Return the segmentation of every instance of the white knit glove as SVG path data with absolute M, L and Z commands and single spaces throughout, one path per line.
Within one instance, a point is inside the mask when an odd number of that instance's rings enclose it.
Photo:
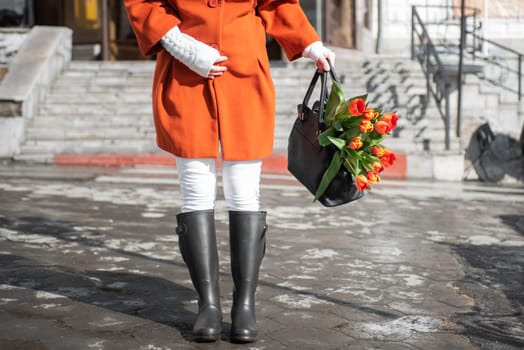
M 211 68 L 216 61 L 220 56 L 219 51 L 188 35 L 181 32 L 177 26 L 168 31 L 160 41 L 162 45 L 171 55 L 184 64 L 190 69 L 203 77 L 208 77 Z
M 318 41 L 311 44 L 304 49 L 302 56 L 313 60 L 319 69 L 321 69 L 325 71 L 329 71 L 329 65 L 327 61 L 328 59 L 333 66 L 335 62 L 335 55 L 332 51 L 325 47 L 321 41 Z

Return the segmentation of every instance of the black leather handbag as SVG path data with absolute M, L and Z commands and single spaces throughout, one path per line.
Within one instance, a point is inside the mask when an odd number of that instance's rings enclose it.
M 328 72 L 315 72 L 302 103 L 297 106 L 298 116 L 289 135 L 288 150 L 288 170 L 314 195 L 324 174 L 327 169 L 336 150 L 335 146 L 321 147 L 318 141 L 318 135 L 327 128 L 324 119 L 324 114 L 328 95 L 327 78 L 329 74 L 331 79 L 338 82 L 333 68 Z M 355 201 L 363 196 L 365 192 L 357 190 L 351 173 L 342 165 L 340 170 L 322 196 L 318 199 L 321 204 L 327 207 L 332 207 Z M 320 77 L 321 83 L 320 99 L 313 104 L 312 108 L 308 107 L 308 103 Z

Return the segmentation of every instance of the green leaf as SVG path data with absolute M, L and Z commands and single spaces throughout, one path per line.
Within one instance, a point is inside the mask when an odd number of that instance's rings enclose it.
M 346 159 L 343 164 L 347 170 L 348 171 L 354 176 L 353 174 L 354 170 L 350 164 L 351 163 L 346 162 L 348 161 Z
M 345 101 L 345 98 L 342 87 L 337 82 L 333 82 L 332 87 L 332 91 L 334 90 L 337 95 L 338 95 L 340 100 L 343 101 Z
M 334 135 L 335 131 L 333 128 L 328 128 L 328 129 L 321 133 L 318 137 L 319 144 L 324 147 L 325 147 L 331 144 L 332 142 L 327 138 Z
M 344 119 L 339 119 L 342 125 L 345 130 L 352 128 L 357 128 L 360 123 L 362 119 L 361 117 L 354 117 L 344 116 Z
M 369 171 L 373 171 L 373 166 L 372 168 L 371 162 L 368 161 L 364 159 L 361 159 L 361 168 L 362 166 L 365 170 Z
M 370 154 L 369 153 L 366 157 L 366 161 L 368 161 L 370 163 L 376 162 L 380 162 L 380 158 L 377 157 Z
M 357 169 L 354 164 L 354 159 L 351 157 L 345 157 L 344 160 L 344 165 L 347 170 L 351 173 L 354 178 L 358 175 L 357 170 Z
M 337 112 L 337 117 L 344 115 L 350 117 L 348 109 L 351 102 L 351 100 L 348 100 L 341 104 Z
M 315 194 L 314 201 L 319 199 L 325 192 L 329 185 L 336 176 L 339 171 L 343 161 L 343 159 L 337 151 L 333 156 L 329 166 L 323 175 L 319 185 Z
M 333 82 L 332 86 L 328 100 L 326 106 L 325 115 L 324 117 L 325 121 L 329 123 L 335 115 L 337 111 L 339 106 L 344 102 L 345 98 L 342 90 L 339 84 Z
M 340 138 L 342 138 L 348 141 L 349 141 L 360 134 L 360 130 L 357 128 L 353 128 L 346 131 L 340 135 Z
M 371 147 L 379 145 L 385 138 L 389 136 L 388 134 L 382 135 L 379 134 L 375 132 L 373 132 L 369 139 L 370 139 L 369 146 Z M 379 135 L 379 137 L 376 137 L 376 135 Z
M 329 136 L 327 136 L 328 140 L 334 145 L 338 148 L 341 149 L 346 145 L 346 141 L 343 139 L 335 137 Z
M 350 104 L 353 100 L 360 99 L 364 99 L 362 100 L 366 101 L 368 94 L 363 94 L 365 95 L 356 96 L 349 99 L 348 101 Z

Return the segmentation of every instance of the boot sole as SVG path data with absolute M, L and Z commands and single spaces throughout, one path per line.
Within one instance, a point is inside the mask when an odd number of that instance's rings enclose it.
M 215 342 L 221 339 L 221 334 L 217 334 L 215 335 L 194 335 L 194 341 L 197 342 Z
M 255 336 L 242 335 L 238 335 L 236 336 L 232 335 L 231 338 L 231 342 L 236 343 L 251 343 L 256 341 L 257 337 Z

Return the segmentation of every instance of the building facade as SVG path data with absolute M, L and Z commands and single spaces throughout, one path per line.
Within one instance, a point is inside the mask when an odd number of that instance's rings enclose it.
M 36 25 L 52 25 L 65 26 L 74 30 L 73 43 L 75 47 L 75 55 L 82 58 L 103 58 L 112 60 L 143 59 L 140 55 L 123 6 L 123 0 L 0 0 L 0 9 L 9 10 L 11 14 L 18 18 L 17 22 L 11 22 L 7 25 L 31 26 Z M 368 29 L 371 25 L 371 15 L 370 8 L 373 0 L 302 0 L 301 4 L 308 17 L 325 42 L 331 45 L 347 48 L 354 48 L 359 49 L 363 42 L 360 37 L 363 27 Z M 283 54 L 272 38 L 268 37 L 268 51 L 271 59 L 281 59 Z
M 440 18 L 448 34 L 456 35 L 456 28 L 452 28 L 452 22 L 456 23 L 460 15 L 459 8 L 462 0 L 301 0 L 301 4 L 311 22 L 328 45 L 357 50 L 368 53 L 382 53 L 408 56 L 411 36 L 411 6 L 419 6 L 427 19 L 441 12 L 435 6 L 456 6 L 445 18 Z M 74 55 L 78 58 L 119 60 L 146 59 L 140 55 L 121 0 L 0 0 L 0 26 L 60 25 L 73 29 Z M 479 8 L 478 18 L 482 23 L 482 36 L 496 40 L 517 50 L 524 51 L 524 0 L 464 0 L 467 7 Z M 268 52 L 271 59 L 282 59 L 282 52 L 275 41 L 268 37 Z

